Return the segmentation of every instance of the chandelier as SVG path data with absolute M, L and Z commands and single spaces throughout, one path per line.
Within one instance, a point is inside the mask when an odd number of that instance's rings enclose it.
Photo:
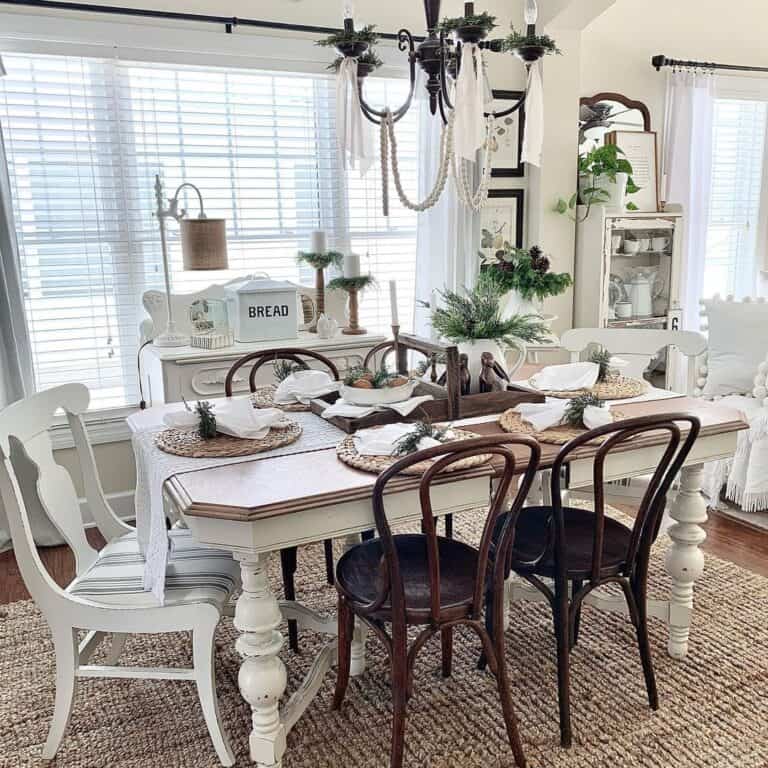
M 335 48 L 339 56 L 332 66 L 336 68 L 338 80 L 337 97 L 344 103 L 337 107 L 337 129 L 341 151 L 354 160 L 366 160 L 364 133 L 361 117 L 379 127 L 379 151 L 384 189 L 384 214 L 388 215 L 388 180 L 390 169 L 397 193 L 404 206 L 420 212 L 436 204 L 446 185 L 448 174 L 452 174 L 460 201 L 476 211 L 486 203 L 490 181 L 490 159 L 495 121 L 513 114 L 521 108 L 529 94 L 529 85 L 519 100 L 500 112 L 489 111 L 490 99 L 485 70 L 485 54 L 514 54 L 529 72 L 532 65 L 546 54 L 559 52 L 551 37 L 536 34 L 537 0 L 526 0 L 524 16 L 526 31 L 521 33 L 512 28 L 511 34 L 502 38 L 488 37 L 495 26 L 495 18 L 486 13 L 475 14 L 474 2 L 465 2 L 463 17 L 440 20 L 441 0 L 424 0 L 427 36 L 418 42 L 408 29 L 400 29 L 396 36 L 399 50 L 408 54 L 409 86 L 404 102 L 395 108 L 375 109 L 364 97 L 364 79 L 381 64 L 374 47 L 379 38 L 371 25 L 355 30 L 351 0 L 344 0 L 344 29 L 317 43 Z M 430 114 L 441 119 L 443 126 L 440 145 L 439 170 L 432 190 L 420 203 L 410 201 L 402 188 L 398 167 L 395 126 L 411 109 L 417 85 L 417 66 L 424 72 Z M 473 164 L 480 150 L 482 168 L 477 172 Z M 476 189 L 472 189 L 472 178 L 477 174 L 480 179 Z

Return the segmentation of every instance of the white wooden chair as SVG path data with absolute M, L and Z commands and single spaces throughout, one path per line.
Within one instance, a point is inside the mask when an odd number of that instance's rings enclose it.
M 0 412 L 0 490 L 7 515 L 16 556 L 25 585 L 50 626 L 56 654 L 56 690 L 53 720 L 41 756 L 46 760 L 54 758 L 67 727 L 78 677 L 98 677 L 191 680 L 196 683 L 203 713 L 215 749 L 222 765 L 233 766 L 235 758 L 220 724 L 214 674 L 214 634 L 232 592 L 239 586 L 238 569 L 230 554 L 200 547 L 186 530 L 172 530 L 173 547 L 169 559 L 165 605 L 160 606 L 142 586 L 143 563 L 134 529 L 122 522 L 107 505 L 81 415 L 87 409 L 90 394 L 84 385 L 70 384 L 48 390 L 14 403 Z M 127 634 L 192 631 L 193 669 L 118 666 L 118 662 Z M 88 503 L 98 527 L 108 542 L 100 552 L 92 548 L 86 538 L 75 489 L 69 473 L 54 461 L 48 430 L 58 409 L 65 411 L 79 456 Z M 60 588 L 48 574 L 34 544 L 28 516 L 31 509 L 43 509 L 75 553 L 76 577 L 67 588 Z M 113 637 L 105 665 L 89 664 L 93 653 L 108 633 Z M 78 632 L 85 630 L 84 639 L 78 644 Z
M 696 386 L 698 366 L 698 358 L 706 352 L 707 344 L 705 337 L 697 332 L 654 329 L 585 328 L 567 330 L 561 337 L 561 346 L 570 353 L 571 361 L 575 362 L 579 360 L 582 353 L 592 344 L 600 345 L 615 355 L 629 358 L 631 363 L 629 374 L 641 378 L 642 372 L 658 353 L 667 347 L 674 347 L 687 358 L 687 369 L 685 379 L 685 393 L 692 393 Z

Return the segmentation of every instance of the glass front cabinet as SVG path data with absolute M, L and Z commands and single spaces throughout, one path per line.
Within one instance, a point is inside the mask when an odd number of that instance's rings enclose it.
M 594 206 L 586 220 L 578 222 L 575 273 L 576 286 L 574 310 L 574 327 L 647 328 L 681 330 L 682 302 L 680 287 L 683 234 L 681 207 L 669 205 L 663 213 L 638 213 L 622 212 L 601 206 Z M 660 379 L 668 380 L 665 361 L 659 359 L 657 373 Z M 646 372 L 646 378 L 658 379 L 654 376 Z

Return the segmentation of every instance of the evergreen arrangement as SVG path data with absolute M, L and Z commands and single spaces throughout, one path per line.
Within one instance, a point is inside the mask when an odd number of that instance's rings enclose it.
M 413 453 L 417 451 L 419 442 L 425 437 L 429 437 L 441 442 L 445 442 L 450 431 L 450 427 L 435 428 L 428 419 L 413 423 L 414 429 L 396 441 L 392 455 L 395 456 L 404 456 Z
M 496 17 L 491 15 L 486 12 L 473 15 L 448 18 L 444 18 L 438 25 L 436 29 L 438 33 L 442 30 L 446 35 L 463 27 L 478 27 L 482 29 L 487 33 L 496 28 Z
M 597 382 L 603 382 L 608 378 L 612 372 L 610 365 L 611 358 L 611 354 L 607 349 L 595 350 L 590 357 L 590 362 L 597 364 L 599 367 Z
M 463 294 L 447 289 L 440 292 L 445 306 L 433 309 L 431 317 L 433 329 L 442 336 L 456 343 L 487 339 L 512 346 L 515 339 L 531 342 L 540 342 L 549 338 L 548 329 L 537 315 L 514 315 L 506 319 L 502 318 L 500 312 L 500 291 L 494 280 L 485 274 L 481 274 L 475 287 Z
M 544 34 L 540 35 L 529 35 L 525 33 L 517 31 L 513 25 L 510 33 L 504 40 L 503 46 L 504 50 L 515 53 L 526 48 L 543 48 L 545 55 L 558 54 L 563 53 L 557 46 L 555 40 L 548 35 Z
M 323 47 L 336 47 L 340 45 L 359 43 L 366 43 L 373 46 L 379 42 L 379 36 L 375 31 L 375 25 L 366 25 L 360 29 L 351 31 L 339 30 L 326 37 L 316 41 L 316 45 Z
M 277 359 L 273 362 L 274 376 L 278 383 L 284 381 L 287 377 L 296 372 L 302 370 L 308 370 L 309 366 L 305 363 L 297 363 L 289 360 L 281 359 Z
M 304 263 L 317 270 L 324 269 L 332 265 L 337 267 L 341 267 L 343 262 L 343 253 L 335 251 L 328 251 L 324 253 L 314 253 L 299 251 L 297 258 L 298 263 Z
M 340 276 L 333 279 L 326 285 L 330 289 L 339 289 L 348 292 L 352 290 L 359 291 L 371 286 L 375 285 L 375 280 L 373 276 L 369 274 L 356 277 L 346 277 Z
M 383 62 L 374 49 L 369 49 L 358 57 L 357 56 L 359 70 L 363 68 L 368 71 L 372 71 L 379 68 L 383 65 Z M 326 69 L 338 72 L 339 68 L 346 57 L 342 56 L 338 56 L 335 60 L 328 65 Z
M 565 411 L 565 419 L 568 425 L 579 427 L 583 427 L 583 417 L 585 409 L 589 406 L 604 407 L 603 401 L 599 400 L 596 395 L 589 393 L 574 397 L 569 402 Z
M 541 301 L 546 297 L 559 295 L 572 285 L 572 277 L 567 273 L 552 273 L 549 258 L 544 255 L 540 247 L 534 246 L 528 250 L 516 248 L 505 241 L 502 248 L 495 251 L 493 255 L 488 257 L 481 253 L 484 270 L 502 294 L 512 290 L 518 291 L 523 298 L 529 301 L 535 298 Z M 483 233 L 483 244 L 487 243 L 487 237 L 493 236 L 486 229 Z
M 201 438 L 208 440 L 216 437 L 217 433 L 217 427 L 215 415 L 213 414 L 214 406 L 208 401 L 198 401 L 195 410 L 199 417 L 199 425 L 198 430 Z

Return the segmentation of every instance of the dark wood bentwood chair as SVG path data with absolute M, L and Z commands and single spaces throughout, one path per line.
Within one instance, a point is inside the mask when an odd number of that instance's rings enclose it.
M 250 393 L 256 390 L 256 375 L 263 366 L 282 360 L 292 362 L 304 370 L 310 367 L 304 358 L 309 358 L 318 361 L 326 368 L 335 380 L 339 380 L 339 371 L 334 362 L 319 353 L 307 349 L 287 347 L 264 350 L 248 354 L 240 358 L 232 365 L 225 379 L 225 393 L 228 398 L 232 396 L 234 379 L 238 370 L 247 364 L 251 364 L 248 382 Z M 295 600 L 295 574 L 297 566 L 297 547 L 290 547 L 280 551 L 282 575 L 284 586 L 285 599 L 291 601 Z M 334 579 L 333 543 L 331 539 L 325 539 L 324 547 L 327 583 L 333 585 Z M 299 652 L 297 622 L 292 619 L 288 621 L 289 645 L 294 652 Z
M 557 650 L 561 743 L 565 747 L 571 746 L 572 736 L 570 716 L 569 655 L 578 640 L 582 605 L 588 594 L 601 585 L 616 583 L 621 587 L 628 606 L 630 619 L 635 627 L 650 707 L 655 710 L 659 707 L 647 628 L 647 579 L 651 548 L 659 533 L 668 491 L 701 431 L 697 417 L 681 413 L 633 418 L 595 429 L 568 442 L 560 451 L 552 467 L 551 480 L 552 506 L 526 507 L 518 517 L 515 540 L 508 564 L 548 598 L 553 611 Z M 663 452 L 639 508 L 632 528 L 605 516 L 604 487 L 604 466 L 608 455 L 629 440 L 641 439 L 653 432 L 664 435 Z M 561 505 L 561 471 L 574 452 L 595 438 L 604 440 L 594 459 L 593 479 L 594 511 Z M 554 580 L 554 590 L 542 580 L 542 576 Z M 681 425 L 689 427 L 684 438 Z
M 418 652 L 434 634 L 441 632 L 443 676 L 451 675 L 453 627 L 464 624 L 472 628 L 479 636 L 491 670 L 495 674 L 507 731 L 517 765 L 523 768 L 525 760 L 514 713 L 505 664 L 504 632 L 500 622 L 491 634 L 482 621 L 483 606 L 490 584 L 494 585 L 495 610 L 501 615 L 506 559 L 514 538 L 515 523 L 538 468 L 541 447 L 531 437 L 501 434 L 430 448 L 400 459 L 379 476 L 373 490 L 373 511 L 379 538 L 355 545 L 338 560 L 336 575 L 338 598 L 338 673 L 333 707 L 340 708 L 349 682 L 352 640 L 355 616 L 365 622 L 385 644 L 391 663 L 393 718 L 390 768 L 400 768 L 403 761 L 406 701 L 411 693 L 414 665 Z M 492 498 L 478 549 L 456 540 L 437 536 L 430 494 L 432 484 L 446 468 L 463 458 L 480 454 L 491 454 L 500 474 Z M 385 488 L 404 469 L 426 459 L 437 459 L 420 479 L 419 490 L 423 534 L 392 534 L 385 509 Z M 516 455 L 526 469 L 510 508 L 506 499 L 515 476 Z M 407 634 L 408 626 L 424 627 L 409 648 Z M 496 566 L 489 557 L 494 531 L 498 529 Z M 504 517 L 504 524 L 499 528 L 496 522 Z

